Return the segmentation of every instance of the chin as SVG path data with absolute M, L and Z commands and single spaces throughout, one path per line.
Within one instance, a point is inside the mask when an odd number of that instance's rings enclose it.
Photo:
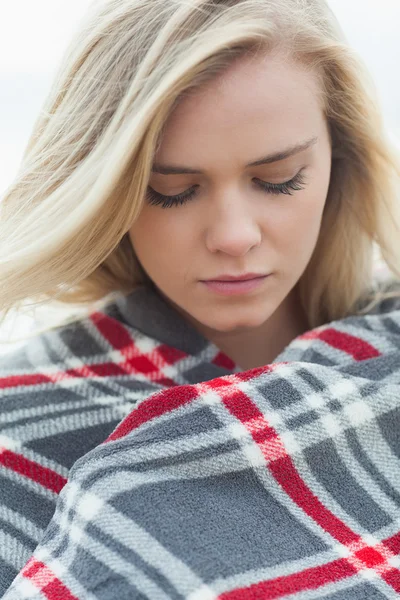
M 224 333 L 235 332 L 239 332 L 254 328 L 260 327 L 271 315 L 271 313 L 265 314 L 256 319 L 253 310 L 253 314 L 247 318 L 233 318 L 224 320 L 218 319 L 211 321 L 208 319 L 201 321 L 206 327 Z

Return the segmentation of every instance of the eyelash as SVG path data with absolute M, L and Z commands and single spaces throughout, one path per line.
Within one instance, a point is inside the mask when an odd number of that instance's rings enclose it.
M 301 170 L 298 174 L 294 176 L 291 180 L 277 184 L 269 183 L 259 180 L 257 184 L 261 189 L 261 191 L 275 195 L 293 195 L 293 191 L 299 191 L 303 189 L 305 181 Z M 178 204 L 182 205 L 193 198 L 196 194 L 195 189 L 190 188 L 184 192 L 174 196 L 167 196 L 155 191 L 150 187 L 148 187 L 148 193 L 149 203 L 152 205 L 162 205 L 162 208 L 168 208 Z

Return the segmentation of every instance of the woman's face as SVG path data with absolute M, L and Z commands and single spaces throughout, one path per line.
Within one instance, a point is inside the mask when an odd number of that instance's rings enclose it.
M 143 268 L 161 293 L 185 317 L 203 331 L 229 332 L 244 328 L 261 326 L 277 309 L 301 277 L 313 253 L 318 237 L 330 179 L 331 151 L 328 130 L 320 104 L 317 80 L 311 73 L 277 55 L 255 58 L 241 57 L 216 79 L 182 99 L 167 121 L 159 149 L 156 155 L 149 185 L 153 192 L 129 232 L 133 248 Z M 270 274 L 254 291 L 232 296 L 220 295 L 204 284 L 203 280 L 217 279 L 221 275 L 237 275 L 249 273 Z M 183 204 L 167 201 L 172 206 L 164 207 L 159 195 L 172 196 L 179 195 L 189 197 Z M 160 199 L 161 204 L 152 204 L 153 198 Z M 249 164 L 271 157 L 257 165 Z

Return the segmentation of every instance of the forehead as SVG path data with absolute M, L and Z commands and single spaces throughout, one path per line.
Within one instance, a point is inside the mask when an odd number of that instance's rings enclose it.
M 205 145 L 209 154 L 213 147 L 220 147 L 223 142 L 232 150 L 239 144 L 245 150 L 245 146 L 250 145 L 246 152 L 246 159 L 252 158 L 247 152 L 258 154 L 253 143 L 261 142 L 261 154 L 265 151 L 309 137 L 316 132 L 324 119 L 320 99 L 320 90 L 317 75 L 281 54 L 255 56 L 245 56 L 235 60 L 225 71 L 209 82 L 183 96 L 166 122 L 160 144 L 159 156 L 168 154 L 169 158 L 179 149 L 179 159 L 188 153 L 199 159 Z
M 221 127 L 231 128 L 235 123 L 239 124 L 254 119 L 273 122 L 278 117 L 288 118 L 292 115 L 296 117 L 311 115 L 318 117 L 321 111 L 320 88 L 316 74 L 282 54 L 273 54 L 256 57 L 242 57 L 236 60 L 223 72 L 209 82 L 183 96 L 168 119 L 167 128 L 176 129 L 181 125 L 200 128 L 210 122 Z

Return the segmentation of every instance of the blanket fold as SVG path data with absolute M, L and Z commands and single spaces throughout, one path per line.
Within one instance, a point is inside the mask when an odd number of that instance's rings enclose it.
M 168 370 L 163 372 L 162 387 L 142 396 L 102 443 L 97 444 L 73 463 L 51 519 L 32 555 L 3 596 L 4 600 L 40 599 L 143 600 L 245 600 L 287 598 L 295 600 L 377 600 L 400 598 L 400 304 L 373 315 L 350 317 L 319 327 L 295 339 L 272 364 L 240 373 L 230 364 L 230 372 L 199 381 L 167 385 Z M 210 352 L 216 348 L 199 346 L 196 352 Z

